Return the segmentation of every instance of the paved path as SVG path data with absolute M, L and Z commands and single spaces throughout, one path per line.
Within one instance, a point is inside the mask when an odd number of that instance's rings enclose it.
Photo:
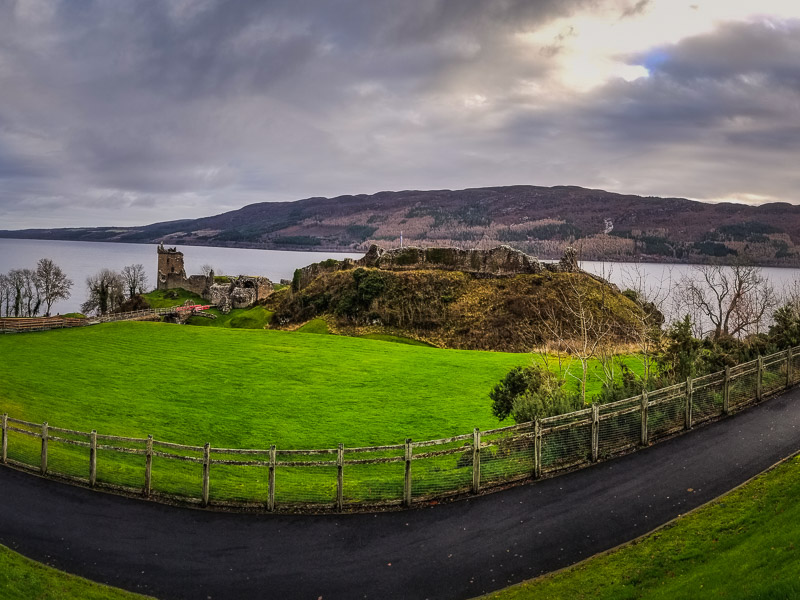
M 171 507 L 76 488 L 0 467 L 0 541 L 30 557 L 98 581 L 164 598 L 238 599 L 259 598 L 327 600 L 357 598 L 380 599 L 469 598 L 570 564 L 633 538 L 725 492 L 800 448 L 800 388 L 738 415 L 627 456 L 560 477 L 469 500 L 400 512 L 366 515 L 297 516 L 225 514 Z

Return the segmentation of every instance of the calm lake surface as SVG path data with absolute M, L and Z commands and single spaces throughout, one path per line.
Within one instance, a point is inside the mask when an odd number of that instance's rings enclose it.
M 0 239 L 0 274 L 15 268 L 34 268 L 40 258 L 51 258 L 74 283 L 71 297 L 54 305 L 52 313 L 79 312 L 80 304 L 86 300 L 85 280 L 104 267 L 119 271 L 126 265 L 141 263 L 146 269 L 149 286 L 155 288 L 157 265 L 157 245 L 113 243 Z M 292 278 L 295 269 L 330 258 L 342 259 L 346 257 L 359 258 L 362 254 L 314 252 L 301 252 L 192 246 L 179 246 L 178 250 L 183 252 L 187 274 L 198 274 L 205 263 L 214 268 L 216 274 L 265 276 L 274 282 Z
M 146 269 L 150 286 L 155 287 L 157 262 L 156 245 L 111 243 L 0 239 L 0 274 L 15 268 L 34 268 L 39 258 L 49 258 L 55 261 L 74 282 L 71 298 L 54 305 L 53 313 L 77 312 L 85 297 L 85 279 L 103 268 L 118 270 L 127 265 L 141 263 Z M 187 274 L 199 274 L 204 263 L 211 265 L 217 274 L 266 276 L 274 282 L 291 278 L 295 269 L 329 258 L 359 258 L 363 254 L 319 252 L 301 252 L 192 246 L 178 246 L 184 254 Z M 652 295 L 665 295 L 664 311 L 670 321 L 675 315 L 673 292 L 680 279 L 691 271 L 692 265 L 680 264 L 633 263 L 582 261 L 581 265 L 585 270 L 602 276 L 614 283 L 621 289 L 642 287 Z M 772 283 L 779 294 L 800 278 L 800 269 L 765 268 L 761 271 Z

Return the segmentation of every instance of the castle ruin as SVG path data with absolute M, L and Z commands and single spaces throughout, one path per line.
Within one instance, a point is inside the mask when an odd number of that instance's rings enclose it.
M 206 275 L 186 275 L 183 253 L 174 248 L 164 248 L 163 243 L 157 249 L 158 257 L 157 290 L 168 290 L 180 288 L 198 295 L 216 306 L 221 312 L 226 313 L 233 308 L 247 308 L 271 294 L 274 290 L 272 282 L 268 278 L 245 276 L 215 278 L 213 271 Z

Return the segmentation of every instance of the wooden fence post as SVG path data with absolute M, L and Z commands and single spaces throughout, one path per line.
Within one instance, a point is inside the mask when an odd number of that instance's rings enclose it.
M 757 373 L 756 398 L 759 402 L 762 398 L 763 392 L 763 357 L 759 355 L 757 363 L 758 368 Z
M 730 415 L 730 367 L 726 366 L 724 373 L 723 400 L 723 415 Z
M 146 453 L 145 476 L 144 490 L 143 490 L 145 497 L 149 497 L 151 493 L 151 482 L 153 443 L 153 435 L 148 435 L 146 443 Z
M 40 470 L 43 475 L 47 473 L 47 465 L 48 459 L 47 455 L 48 449 L 48 423 L 44 422 L 42 425 L 41 436 L 41 459 Z
M 542 438 L 541 423 L 539 419 L 537 418 L 534 425 L 534 478 L 540 478 L 542 471 Z
M 96 430 L 92 430 L 90 434 L 90 455 L 89 476 L 90 486 L 94 487 L 96 483 L 97 448 L 97 434 Z
M 412 454 L 413 450 L 411 437 L 405 440 L 405 450 L 404 457 L 405 461 L 404 484 L 404 504 L 407 508 L 411 506 L 412 498 L 412 483 L 411 472 Z
M 481 434 L 479 429 L 475 428 L 473 432 L 473 472 L 472 491 L 475 495 L 479 492 L 480 486 L 480 458 Z
M 591 406 L 592 411 L 591 432 L 591 448 L 592 462 L 597 462 L 599 455 L 599 427 L 600 423 L 599 418 L 599 404 L 596 403 Z
M 204 507 L 208 505 L 209 501 L 209 490 L 210 468 L 210 443 L 206 442 L 204 446 L 203 463 L 203 473 L 202 496 L 202 504 Z
M 269 459 L 268 491 L 268 500 L 267 507 L 270 512 L 274 511 L 275 505 L 275 477 L 276 455 L 276 447 L 273 443 L 270 448 Z
M 343 507 L 343 476 L 344 454 L 344 448 L 343 443 L 339 443 L 337 454 L 337 498 L 336 503 L 338 511 L 341 511 Z
M 648 433 L 648 402 L 647 391 L 643 389 L 641 403 L 641 445 L 647 446 L 649 442 Z
M 790 346 L 787 351 L 786 381 L 786 388 L 791 387 L 793 378 L 792 372 L 793 350 Z
M 693 383 L 692 378 L 688 377 L 686 381 L 686 390 L 685 413 L 685 429 L 690 429 L 692 425 Z
M 2 416 L 2 449 L 0 459 L 3 464 L 7 464 L 7 444 L 8 446 L 7 424 L 8 416 L 6 412 Z

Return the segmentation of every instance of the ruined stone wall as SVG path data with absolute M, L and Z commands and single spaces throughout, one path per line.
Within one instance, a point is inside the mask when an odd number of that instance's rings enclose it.
M 163 244 L 158 247 L 158 271 L 157 290 L 167 290 L 181 288 L 198 295 L 218 306 L 226 312 L 232 308 L 245 308 L 270 295 L 274 290 L 273 284 L 269 279 L 261 277 L 238 276 L 223 284 L 215 284 L 213 270 L 208 276 L 202 275 L 196 275 L 186 276 L 183 259 L 183 254 L 175 248 L 164 249 Z
M 331 260 L 313 264 L 298 270 L 292 282 L 294 292 L 303 289 L 322 273 L 355 268 L 359 266 L 393 271 L 414 270 L 444 270 L 457 271 L 487 276 L 499 277 L 520 274 L 535 274 L 545 272 L 581 272 L 577 262 L 577 252 L 569 247 L 559 263 L 544 263 L 520 251 L 507 246 L 500 246 L 487 250 L 466 250 L 455 248 L 425 248 L 409 247 L 386 250 L 373 244 L 363 258 L 357 260 L 347 259 L 340 261 Z
M 217 306 L 225 314 L 235 308 L 246 308 L 265 298 L 275 290 L 272 283 L 268 278 L 240 276 L 231 279 L 228 283 L 216 283 L 209 286 L 208 295 L 204 297 Z
M 362 259 L 355 262 L 359 265 L 387 270 L 410 270 L 429 269 L 450 270 L 499 276 L 518 274 L 536 274 L 546 270 L 546 266 L 535 258 L 507 246 L 501 246 L 487 250 L 450 248 L 424 248 L 410 247 L 385 250 L 373 245 Z

